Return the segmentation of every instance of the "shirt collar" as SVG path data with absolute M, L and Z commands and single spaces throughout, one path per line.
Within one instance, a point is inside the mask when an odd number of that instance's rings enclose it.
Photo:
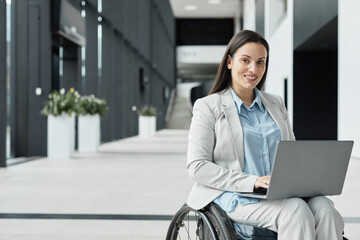
M 256 88 L 254 88 L 255 98 L 253 102 L 249 108 L 250 109 L 252 108 L 257 104 L 261 112 L 265 112 L 265 109 L 262 103 L 260 95 L 260 91 Z M 232 88 L 230 86 L 230 91 L 233 98 L 236 104 L 237 109 L 239 114 L 241 113 L 241 105 L 242 107 L 243 103 L 245 108 L 246 106 L 242 100 L 238 96 Z

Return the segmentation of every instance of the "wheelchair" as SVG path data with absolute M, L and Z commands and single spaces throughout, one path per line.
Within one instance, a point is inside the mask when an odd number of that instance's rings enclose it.
M 171 222 L 166 236 L 166 240 L 194 239 L 203 240 L 277 240 L 277 233 L 268 229 L 242 224 L 232 222 L 225 212 L 215 203 L 211 203 L 199 210 L 195 210 L 185 204 L 185 205 L 176 212 Z M 348 240 L 347 238 L 343 237 L 344 240 Z

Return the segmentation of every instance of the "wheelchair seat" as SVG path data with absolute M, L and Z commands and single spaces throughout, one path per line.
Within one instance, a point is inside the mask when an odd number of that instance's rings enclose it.
M 261 240 L 259 239 L 273 240 L 277 240 L 277 233 L 265 228 L 255 227 L 243 224 L 233 223 L 224 211 L 215 203 L 211 203 L 201 210 L 195 210 L 185 204 L 182 208 L 180 208 L 174 216 L 171 222 L 167 233 L 166 240 L 187 239 L 199 239 L 228 240 Z
M 231 220 L 223 209 L 218 205 L 214 203 L 209 203 L 214 206 L 217 212 L 221 218 L 221 220 L 227 222 L 228 225 L 232 225 L 234 231 L 238 240 L 258 240 L 262 239 L 267 240 L 276 240 L 277 238 L 277 233 L 271 230 L 265 228 L 257 227 L 252 226 L 244 224 L 236 223 Z
M 185 204 L 175 214 L 168 229 L 166 240 L 188 239 L 196 239 L 203 240 L 207 239 L 212 240 L 273 240 L 277 240 L 277 233 L 265 228 L 251 226 L 249 225 L 236 223 L 232 222 L 224 210 L 222 210 L 216 203 L 212 203 L 199 210 L 195 210 Z M 348 240 L 347 238 L 343 237 L 344 240 Z

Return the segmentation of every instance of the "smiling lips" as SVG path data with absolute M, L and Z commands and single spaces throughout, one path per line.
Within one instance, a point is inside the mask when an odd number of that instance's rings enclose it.
M 257 76 L 255 75 L 249 76 L 251 75 L 244 75 L 245 78 L 250 82 L 255 82 L 257 78 Z

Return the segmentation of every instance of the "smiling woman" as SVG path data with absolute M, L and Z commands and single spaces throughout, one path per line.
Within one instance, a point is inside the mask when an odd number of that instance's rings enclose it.
M 247 74 L 251 77 L 248 80 L 256 75 L 257 77 L 257 81 L 255 85 L 257 89 L 262 90 L 266 79 L 269 60 L 269 47 L 267 41 L 258 34 L 254 35 L 252 31 L 244 30 L 234 36 L 230 41 L 228 45 L 219 67 L 215 83 L 210 93 L 211 94 L 227 89 L 232 85 L 232 78 L 237 78 L 236 73 L 240 67 L 244 71 L 241 75 Z M 234 64 L 235 70 L 232 69 Z M 235 59 L 237 62 L 233 63 Z
M 254 99 L 253 89 L 258 85 L 264 74 L 265 70 L 265 64 L 267 53 L 266 48 L 262 44 L 250 42 L 245 44 L 237 50 L 233 56 L 228 56 L 227 64 L 227 68 L 231 70 L 231 75 L 232 81 L 231 86 L 244 103 L 249 107 Z
M 275 200 L 261 200 L 253 198 L 239 196 L 238 192 L 252 192 L 268 189 L 277 144 L 280 140 L 287 141 L 294 141 L 295 137 L 292 130 L 287 111 L 281 97 L 262 91 L 266 79 L 269 60 L 269 47 L 267 42 L 260 34 L 245 29 L 233 36 L 229 43 L 221 61 L 213 87 L 208 96 L 197 100 L 193 108 L 193 116 L 190 128 L 187 161 L 187 169 L 190 177 L 196 182 L 186 203 L 195 210 L 204 209 L 210 202 L 219 205 L 233 222 L 266 228 L 278 233 L 278 239 L 326 239 L 330 240 L 341 239 L 344 226 L 343 219 L 330 200 L 324 196 L 310 197 L 306 199 L 294 198 Z

